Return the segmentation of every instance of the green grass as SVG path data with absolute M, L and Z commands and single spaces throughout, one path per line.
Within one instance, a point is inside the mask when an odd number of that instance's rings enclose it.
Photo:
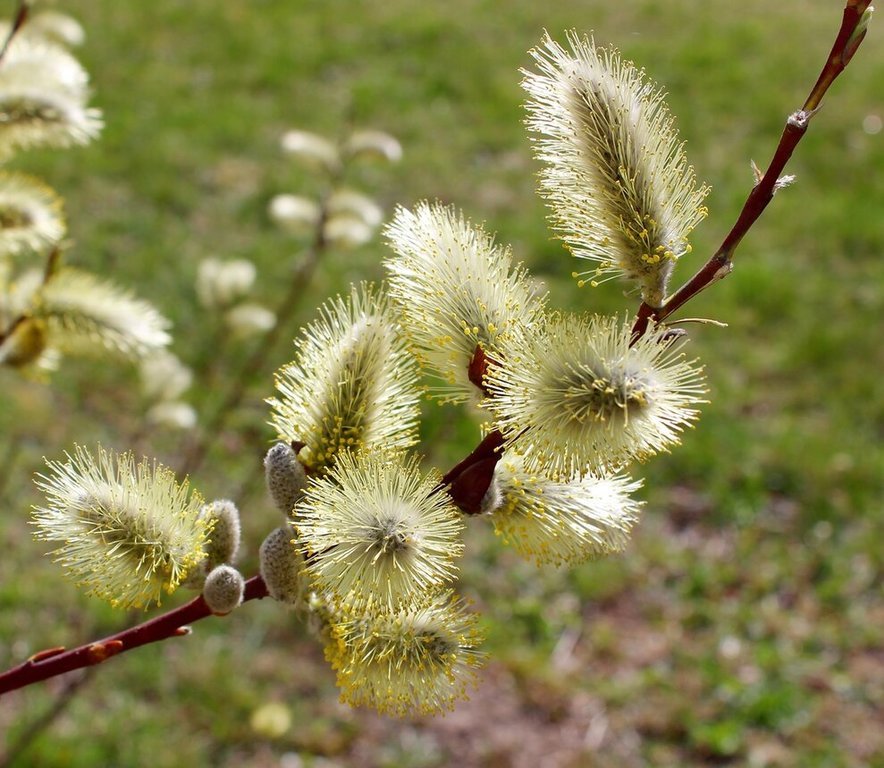
M 710 765 L 843 766 L 884 765 L 884 742 L 874 726 L 882 704 L 882 604 L 878 588 L 884 467 L 884 354 L 879 330 L 884 298 L 883 134 L 864 134 L 863 118 L 882 113 L 883 54 L 874 22 L 869 40 L 830 95 L 789 167 L 799 181 L 777 197 L 737 252 L 735 273 L 693 302 L 686 314 L 728 322 L 729 329 L 690 325 L 693 349 L 707 367 L 711 402 L 680 448 L 635 470 L 646 477 L 647 516 L 625 556 L 564 571 L 537 570 L 503 549 L 480 521 L 472 521 L 462 587 L 483 612 L 492 662 L 472 700 L 443 720 L 394 721 L 341 708 L 320 651 L 292 615 L 254 603 L 225 620 L 203 622 L 191 638 L 137 651 L 102 668 L 19 764 L 41 766 L 150 765 L 279 765 L 283 754 L 297 752 L 307 765 L 434 766 L 536 764 L 545 753 L 564 766 Z M 82 20 L 90 38 L 81 52 L 108 123 L 101 141 L 83 150 L 23 155 L 14 165 L 41 175 L 66 197 L 75 262 L 136 288 L 175 321 L 175 351 L 186 361 L 205 364 L 218 353 L 208 342 L 214 320 L 193 301 L 195 267 L 204 256 L 248 257 L 259 265 L 258 298 L 273 305 L 299 248 L 266 220 L 265 205 L 275 192 L 312 189 L 310 176 L 281 158 L 277 138 L 290 126 L 341 136 L 351 125 L 383 128 L 402 140 L 406 156 L 398 166 L 366 168 L 351 180 L 391 207 L 430 197 L 453 203 L 508 242 L 564 307 L 616 312 L 636 305 L 615 286 L 578 290 L 571 279 L 572 261 L 546 229 L 544 205 L 534 195 L 535 164 L 523 129 L 518 70 L 543 30 L 594 30 L 597 41 L 614 43 L 665 87 L 698 176 L 712 185 L 709 220 L 696 231 L 693 255 L 678 270 L 684 278 L 712 252 L 732 224 L 752 181 L 749 161 L 767 162 L 788 113 L 804 101 L 841 18 L 839 2 L 557 2 L 453 0 L 447 4 L 259 1 L 250 3 L 70 1 L 65 8 Z M 137 434 L 140 448 L 173 463 L 182 448 L 178 435 L 143 432 L 134 373 L 111 364 L 73 363 L 48 386 L 33 386 L 0 370 L 0 465 L 6 466 L 0 569 L 0 663 L 10 663 L 48 645 L 76 643 L 120 627 L 126 618 L 80 597 L 29 537 L 30 475 L 77 441 L 123 448 Z M 271 431 L 265 426 L 271 371 L 255 371 L 251 394 L 193 480 L 208 496 L 234 495 L 255 471 Z M 354 279 L 379 278 L 384 246 L 377 242 L 355 252 L 328 254 L 298 310 L 298 323 L 311 319 L 315 306 Z M 432 406 L 422 435 L 430 462 L 450 466 L 476 439 L 475 425 Z M 0 722 L 9 742 L 50 704 L 58 686 L 46 684 L 0 701 Z M 255 486 L 242 500 L 248 545 L 243 563 L 253 570 L 258 543 L 276 519 Z M 189 399 L 205 413 L 248 349 L 228 344 L 216 382 L 196 385 Z M 292 725 L 277 734 L 256 728 L 250 718 L 270 701 L 288 706 Z M 271 369 L 291 354 L 283 344 Z

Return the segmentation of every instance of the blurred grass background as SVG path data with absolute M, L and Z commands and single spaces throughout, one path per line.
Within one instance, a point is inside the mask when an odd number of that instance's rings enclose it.
M 884 294 L 884 133 L 884 49 L 874 22 L 870 38 L 831 93 L 789 168 L 799 182 L 779 195 L 739 249 L 734 274 L 695 301 L 686 314 L 723 320 L 731 327 L 691 326 L 694 350 L 707 366 L 712 400 L 680 449 L 635 470 L 646 477 L 646 517 L 624 556 L 567 571 L 537 570 L 498 545 L 482 521 L 471 521 L 462 587 L 485 616 L 490 662 L 472 699 L 444 718 L 395 721 L 341 707 L 320 650 L 292 616 L 264 603 L 197 626 L 194 637 L 140 650 L 101 669 L 16 764 L 31 766 L 399 766 L 884 765 L 884 613 L 880 589 L 884 406 L 881 312 Z M 713 251 L 736 217 L 752 179 L 748 161 L 767 162 L 788 113 L 802 103 L 830 47 L 843 7 L 836 0 L 733 3 L 455 0 L 436 4 L 391 0 L 387 3 L 172 0 L 143 4 L 74 0 L 63 5 L 85 25 L 89 39 L 78 55 L 90 72 L 108 125 L 100 141 L 84 150 L 23 154 L 14 165 L 42 176 L 66 197 L 75 262 L 136 288 L 175 321 L 175 353 L 191 364 L 208 361 L 212 319 L 195 304 L 193 283 L 200 258 L 251 258 L 260 268 L 258 296 L 272 306 L 297 258 L 297 246 L 267 220 L 264 207 L 274 193 L 311 190 L 312 176 L 280 156 L 279 136 L 292 126 L 340 137 L 353 127 L 381 128 L 398 136 L 406 152 L 400 165 L 367 169 L 353 183 L 377 194 L 386 208 L 431 197 L 455 204 L 497 233 L 549 288 L 555 304 L 601 311 L 634 308 L 613 283 L 593 291 L 573 285 L 570 258 L 546 230 L 544 205 L 534 195 L 535 166 L 523 128 L 518 72 L 544 28 L 561 40 L 565 29 L 593 31 L 598 42 L 614 43 L 665 87 L 698 176 L 712 185 L 710 213 L 678 275 L 685 278 Z M 125 448 L 135 434 L 141 449 L 174 465 L 182 438 L 167 431 L 144 433 L 135 373 L 112 364 L 68 363 L 49 386 L 27 384 L 0 370 L 0 449 L 4 550 L 0 565 L 0 661 L 5 667 L 46 646 L 77 643 L 120 628 L 128 619 L 79 596 L 31 539 L 27 520 L 34 472 L 77 442 Z M 272 394 L 271 370 L 291 357 L 284 347 L 268 371 L 256 371 L 251 395 L 192 480 L 210 498 L 239 494 L 248 532 L 244 568 L 253 571 L 257 545 L 277 518 L 256 485 L 247 486 L 271 437 L 262 398 Z M 384 246 L 378 241 L 357 251 L 328 254 L 301 303 L 298 323 L 311 319 L 315 306 L 354 279 L 380 278 Z M 476 427 L 457 413 L 430 407 L 422 437 L 429 462 L 447 467 L 476 442 Z M 56 681 L 0 700 L 0 724 L 9 745 L 49 706 L 63 683 Z M 203 413 L 218 401 L 224 378 L 249 351 L 247 344 L 227 348 L 220 381 L 196 386 L 189 398 Z

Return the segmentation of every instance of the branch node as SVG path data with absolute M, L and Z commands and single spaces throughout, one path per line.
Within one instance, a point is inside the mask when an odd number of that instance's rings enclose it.
M 803 130 L 806 129 L 809 119 L 812 115 L 812 112 L 808 112 L 802 109 L 800 109 L 790 114 L 787 120 L 787 125 Z
M 733 271 L 733 261 L 728 260 L 718 268 L 715 272 L 712 277 L 712 282 L 717 281 L 722 279 L 728 275 Z
M 811 109 L 800 109 L 792 113 L 787 120 L 787 125 L 805 131 L 810 121 L 822 108 L 822 104 L 819 105 Z
M 42 650 L 29 657 L 28 663 L 34 664 L 39 663 L 62 653 L 66 650 L 64 646 L 60 646 Z
M 87 656 L 90 664 L 96 664 L 101 663 L 124 650 L 124 643 L 120 640 L 108 640 L 90 645 L 87 650 Z

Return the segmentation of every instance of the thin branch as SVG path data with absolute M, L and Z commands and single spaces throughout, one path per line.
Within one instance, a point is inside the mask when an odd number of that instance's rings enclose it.
M 141 624 L 126 629 L 103 639 L 85 644 L 73 649 L 55 648 L 39 652 L 23 663 L 0 674 L 0 695 L 71 671 L 99 664 L 112 657 L 141 646 L 188 634 L 187 626 L 195 622 L 214 615 L 200 595 L 190 602 Z M 259 575 L 247 580 L 243 602 L 266 597 L 269 593 L 263 580 Z
M 865 36 L 869 16 L 864 16 L 870 4 L 870 0 L 847 0 L 841 26 L 826 62 L 803 107 L 790 115 L 768 168 L 749 194 L 736 222 L 717 251 L 701 269 L 660 307 L 654 307 L 644 303 L 640 305 L 633 328 L 633 338 L 643 335 L 651 321 L 660 322 L 671 315 L 708 286 L 729 274 L 733 267 L 733 255 L 738 245 L 770 203 L 776 190 L 776 184 L 796 147 L 805 134 L 811 119 L 820 107 L 824 95 L 852 58 Z

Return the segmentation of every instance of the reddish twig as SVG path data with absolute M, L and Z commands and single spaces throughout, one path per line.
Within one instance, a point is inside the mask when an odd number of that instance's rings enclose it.
M 100 640 L 88 643 L 73 649 L 53 648 L 40 651 L 23 663 L 0 674 L 0 695 L 71 671 L 99 664 L 110 658 L 138 647 L 186 634 L 188 625 L 205 618 L 213 614 L 201 596 L 164 614 Z M 265 598 L 268 594 L 263 578 L 255 576 L 247 581 L 243 601 Z
M 782 135 L 767 170 L 750 192 L 736 222 L 717 251 L 694 276 L 659 307 L 653 307 L 643 302 L 639 308 L 633 328 L 633 337 L 637 338 L 644 334 L 650 322 L 660 322 L 671 315 L 704 289 L 731 272 L 734 252 L 741 241 L 767 207 L 774 195 L 777 182 L 796 147 L 805 134 L 811 119 L 820 106 L 824 95 L 852 58 L 865 36 L 865 24 L 863 16 L 870 4 L 870 0 L 847 0 L 841 26 L 826 62 L 803 107 L 789 116 Z

